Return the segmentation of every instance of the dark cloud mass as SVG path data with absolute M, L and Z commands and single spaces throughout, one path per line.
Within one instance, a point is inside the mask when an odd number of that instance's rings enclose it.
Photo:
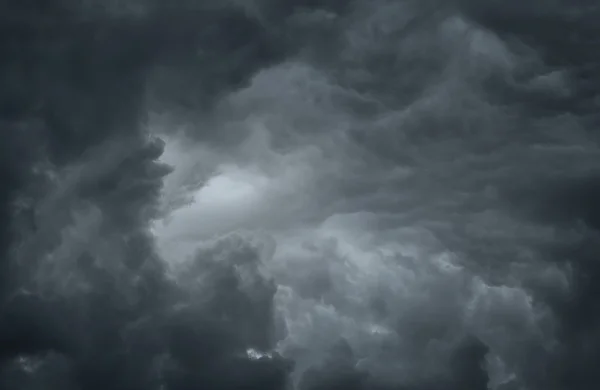
M 600 381 L 600 309 L 596 301 L 600 290 L 600 138 L 597 130 L 600 90 L 600 6 L 590 1 L 398 0 L 310 1 L 4 0 L 0 8 L 0 389 L 123 390 L 580 390 L 596 389 Z

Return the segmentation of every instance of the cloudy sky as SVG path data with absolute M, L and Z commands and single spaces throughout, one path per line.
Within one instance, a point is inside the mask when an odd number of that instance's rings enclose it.
M 12 390 L 585 390 L 599 387 L 600 309 L 595 300 L 600 291 L 600 139 L 600 40 L 600 7 L 591 1 L 489 0 L 178 0 L 6 0 L 0 8 L 0 389 Z

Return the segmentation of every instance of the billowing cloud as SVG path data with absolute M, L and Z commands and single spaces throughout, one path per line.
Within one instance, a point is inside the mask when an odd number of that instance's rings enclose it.
M 480 390 L 592 389 L 599 380 L 595 366 L 600 348 L 595 307 L 599 225 L 596 181 L 600 166 L 596 121 L 598 80 L 593 42 L 598 9 L 575 3 L 440 1 L 226 1 L 222 2 L 68 1 L 24 2 L 0 6 L 0 125 L 3 131 L 0 155 L 0 387 L 8 389 L 282 389 Z

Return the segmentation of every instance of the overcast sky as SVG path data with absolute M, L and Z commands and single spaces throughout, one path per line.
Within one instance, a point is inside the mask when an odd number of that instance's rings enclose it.
M 600 206 L 599 63 L 600 7 L 584 1 L 393 0 L 194 0 L 163 2 L 156 0 L 20 0 L 0 5 L 0 389 L 123 390 L 587 390 L 599 387 L 600 312 L 595 301 L 600 289 Z

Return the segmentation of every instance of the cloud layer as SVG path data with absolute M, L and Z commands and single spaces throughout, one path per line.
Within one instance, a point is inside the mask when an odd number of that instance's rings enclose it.
M 0 154 L 0 388 L 11 389 L 223 389 L 490 390 L 591 389 L 600 379 L 595 368 L 600 342 L 595 304 L 600 217 L 597 205 L 600 152 L 596 131 L 598 78 L 594 42 L 599 9 L 572 2 L 378 1 L 190 1 L 168 4 L 156 1 L 98 1 L 15 2 L 0 6 L 0 125 L 3 131 Z

